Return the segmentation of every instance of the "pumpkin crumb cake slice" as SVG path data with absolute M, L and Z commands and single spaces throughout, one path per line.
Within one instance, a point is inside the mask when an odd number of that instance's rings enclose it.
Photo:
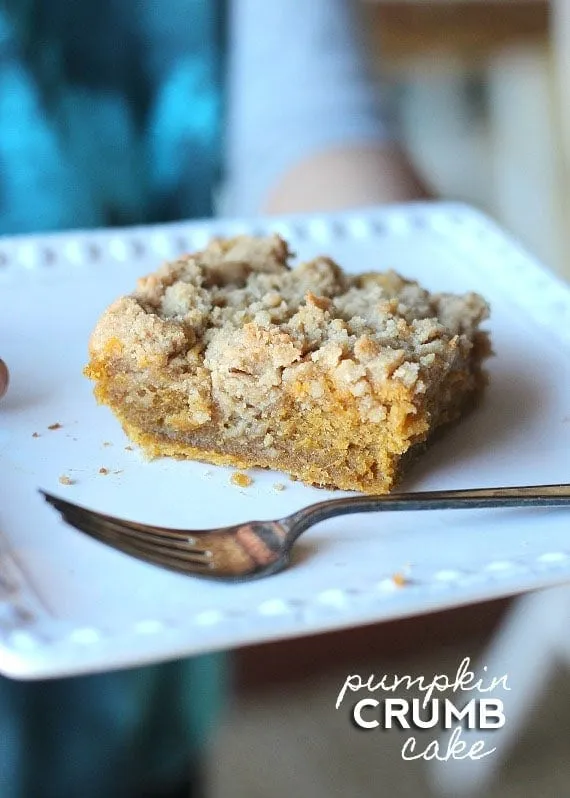
M 478 295 L 432 294 L 394 272 L 347 275 L 330 258 L 320 257 L 290 269 L 288 244 L 277 235 L 264 238 L 243 237 L 212 241 L 204 251 L 179 258 L 139 281 L 135 293 L 118 299 L 106 310 L 91 336 L 87 376 L 94 380 L 96 399 L 112 408 L 129 437 L 151 456 L 183 457 L 243 468 L 259 466 L 282 471 L 307 483 L 379 494 L 389 492 L 408 458 L 440 426 L 456 420 L 472 402 L 485 382 L 481 364 L 490 351 L 487 335 L 478 328 L 489 312 L 485 301 Z

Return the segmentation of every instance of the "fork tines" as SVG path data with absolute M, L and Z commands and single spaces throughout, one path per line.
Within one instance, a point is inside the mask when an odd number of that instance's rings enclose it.
M 195 540 L 182 530 L 171 530 L 124 520 L 93 511 L 41 491 L 46 501 L 58 511 L 66 522 L 98 541 L 104 543 L 146 562 L 157 564 L 182 573 L 206 571 L 211 568 L 211 552 L 194 546 Z

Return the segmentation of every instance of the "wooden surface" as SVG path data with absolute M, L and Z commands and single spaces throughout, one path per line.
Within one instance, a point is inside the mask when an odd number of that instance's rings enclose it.
M 467 648 L 474 639 L 483 642 L 493 633 L 511 603 L 511 598 L 436 613 L 353 629 L 243 648 L 233 654 L 235 687 L 239 694 L 300 682 L 343 669 L 352 672 L 363 663 L 375 661 L 380 671 L 385 661 L 428 653 L 444 646 L 464 642 Z
M 544 0 L 408 0 L 404 2 L 400 0 L 360 0 L 373 52 L 382 55 L 382 61 L 385 69 L 389 69 L 396 61 L 400 67 L 410 59 L 426 53 L 433 55 L 436 67 L 438 54 L 460 53 L 464 59 L 479 61 L 506 44 L 510 46 L 515 42 L 523 44 L 543 40 L 548 31 L 549 19 L 549 3 Z
M 546 265 L 570 280 L 570 228 L 567 223 L 570 206 L 570 0 L 358 0 L 364 19 L 364 29 L 377 73 L 385 79 L 384 88 L 396 114 L 399 136 L 419 170 L 437 194 L 473 204 L 493 216 Z

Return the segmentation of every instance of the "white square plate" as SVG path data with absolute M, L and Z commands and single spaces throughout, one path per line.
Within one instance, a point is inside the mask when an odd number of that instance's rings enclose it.
M 167 526 L 203 528 L 255 518 L 276 518 L 333 494 L 303 486 L 274 473 L 255 471 L 253 486 L 242 490 L 229 483 L 230 469 L 163 459 L 148 464 L 133 450 L 109 410 L 96 405 L 89 382 L 82 375 L 89 334 L 104 307 L 165 258 L 203 246 L 212 234 L 281 231 L 301 258 L 330 253 L 349 271 L 393 268 L 434 290 L 479 291 L 493 304 L 490 326 L 496 356 L 489 362 L 490 386 L 481 406 L 429 450 L 406 479 L 405 489 L 433 489 L 570 482 L 570 290 L 536 263 L 484 216 L 464 206 L 433 203 L 324 215 L 254 221 L 218 221 L 0 240 L 0 354 L 12 367 L 12 388 L 0 407 L 0 672 L 19 678 L 36 678 L 122 667 L 425 612 L 570 580 L 570 513 L 554 509 L 455 511 L 349 516 L 319 525 L 300 541 L 294 566 L 282 574 L 251 583 L 230 585 L 184 577 L 143 564 L 91 540 L 63 523 L 37 492 L 38 486 L 108 513 Z M 75 481 L 70 487 L 58 483 L 64 473 Z M 404 574 L 407 583 L 400 588 L 392 576 Z M 283 492 L 274 490 L 276 480 L 287 484 Z

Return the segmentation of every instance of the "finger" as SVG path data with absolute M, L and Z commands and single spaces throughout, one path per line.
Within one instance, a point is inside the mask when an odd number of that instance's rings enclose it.
M 2 398 L 6 392 L 8 387 L 9 379 L 9 373 L 6 365 L 2 359 L 0 359 L 0 398 Z

